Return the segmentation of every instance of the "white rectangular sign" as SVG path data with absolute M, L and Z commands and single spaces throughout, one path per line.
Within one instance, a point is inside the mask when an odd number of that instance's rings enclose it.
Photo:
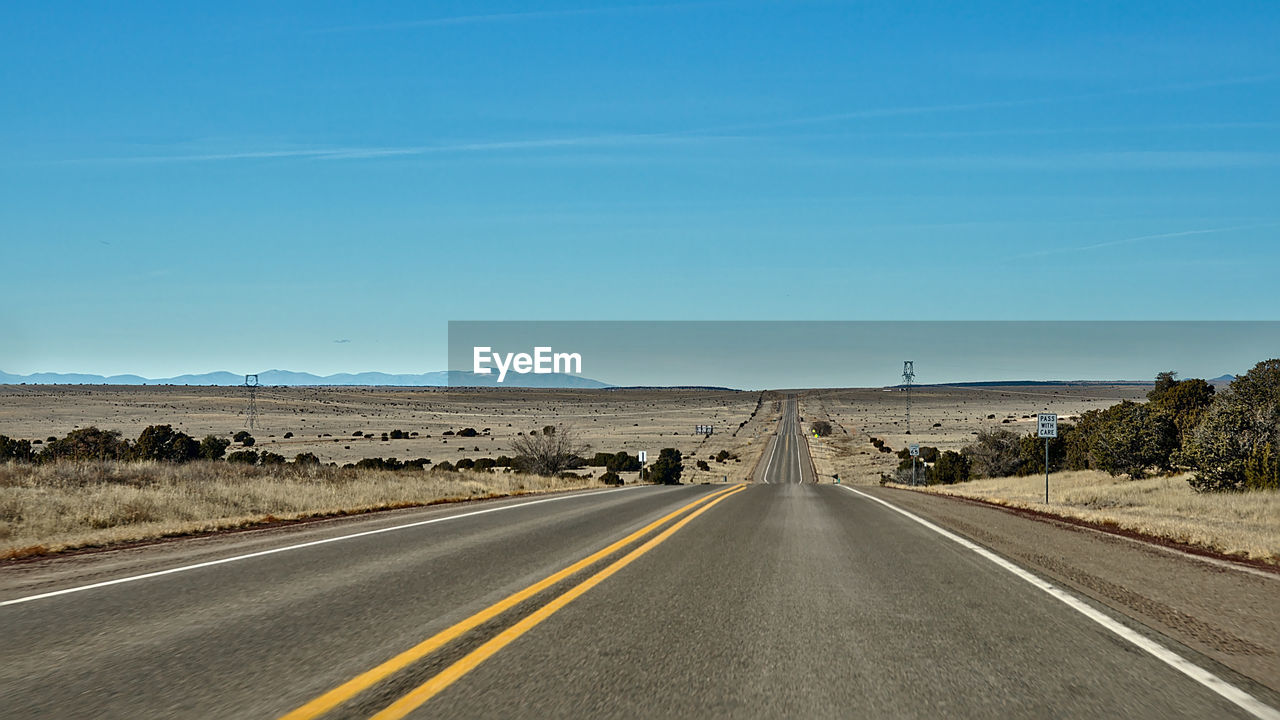
M 638 458 L 639 462 L 643 464 L 647 461 L 647 451 L 638 451 Z
M 909 447 L 910 457 L 918 457 L 920 453 L 919 446 L 918 444 L 911 444 Z
M 1056 438 L 1058 435 L 1057 427 L 1058 415 L 1050 413 L 1042 413 L 1038 415 L 1038 436 L 1042 438 Z

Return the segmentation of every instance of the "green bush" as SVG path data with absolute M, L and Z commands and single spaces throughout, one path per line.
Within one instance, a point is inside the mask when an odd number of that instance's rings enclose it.
M 970 462 L 963 454 L 949 450 L 941 453 L 933 467 L 930 478 L 930 483 L 943 484 L 953 484 L 970 480 Z
M 31 443 L 29 440 L 13 439 L 0 434 L 0 462 L 7 461 L 30 462 L 34 457 Z
M 210 460 L 218 460 L 222 459 L 227 449 L 231 444 L 231 440 L 210 434 L 200 441 L 198 454 L 201 459 Z
M 1168 372 L 1157 375 L 1155 388 L 1147 395 L 1151 405 L 1169 416 L 1176 428 L 1179 446 L 1184 445 L 1204 415 L 1211 406 L 1215 397 L 1215 388 L 1203 379 L 1174 380 L 1176 373 Z
M 283 455 L 267 451 L 263 451 L 260 456 L 259 461 L 262 466 L 277 466 L 287 464 L 287 459 Z
M 255 439 L 248 431 L 242 430 L 234 434 L 233 439 L 235 442 L 240 443 L 245 447 L 249 447 L 255 445 Z
M 610 485 L 623 485 L 624 481 L 620 475 L 612 471 L 608 471 L 601 475 L 599 479 L 603 484 Z
M 200 456 L 200 443 L 184 433 L 175 430 L 169 425 L 153 425 L 144 429 L 134 445 L 134 457 L 145 460 L 181 463 L 196 459 Z
M 131 458 L 132 450 L 128 441 L 122 440 L 120 431 L 106 431 L 93 427 L 74 430 L 64 437 L 46 444 L 45 448 L 36 458 L 42 462 L 65 460 L 125 460 Z
M 227 457 L 227 461 L 252 465 L 258 464 L 258 452 L 251 450 L 240 450 L 230 453 Z
M 1280 358 L 1259 363 L 1247 373 L 1233 381 L 1228 389 L 1218 395 L 1200 423 L 1190 435 L 1181 458 L 1196 471 L 1189 482 L 1197 491 L 1280 489 L 1280 393 Z
M 1143 478 L 1151 468 L 1167 470 L 1172 468 L 1172 456 L 1177 447 L 1177 429 L 1167 415 L 1151 405 L 1124 401 L 1103 411 L 1100 422 L 1092 441 L 1092 457 L 1096 460 L 1098 468 L 1112 475 L 1126 474 L 1133 479 Z
M 664 448 L 660 451 L 659 458 L 645 470 L 645 479 L 655 484 L 679 485 L 683 468 L 682 463 L 682 456 L 679 450 L 674 448 Z

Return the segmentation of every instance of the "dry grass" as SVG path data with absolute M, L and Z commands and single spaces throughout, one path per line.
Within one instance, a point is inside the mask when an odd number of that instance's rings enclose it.
M 0 559 L 246 526 L 259 523 L 469 499 L 600 486 L 597 480 L 549 478 L 505 473 L 345 471 L 327 467 L 252 467 L 223 462 L 182 464 L 134 463 L 93 463 L 45 465 L 0 464 Z
M 1246 493 L 1196 493 L 1189 486 L 1185 475 L 1151 478 L 1136 481 L 1113 477 L 1098 471 L 1059 472 L 1050 477 L 1050 504 L 1044 504 L 1044 476 L 984 479 L 952 486 L 936 486 L 926 489 L 931 492 L 977 498 L 1015 507 L 1027 508 L 1116 527 L 1216 551 L 1224 554 L 1280 564 L 1280 491 L 1258 491 Z

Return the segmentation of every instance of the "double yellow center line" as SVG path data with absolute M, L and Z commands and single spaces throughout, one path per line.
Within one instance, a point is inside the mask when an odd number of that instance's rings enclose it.
M 490 657 L 565 606 L 671 536 L 695 518 L 726 498 L 743 490 L 747 486 L 740 485 L 709 494 L 685 505 L 598 551 L 507 597 L 429 638 L 383 663 L 357 676 L 283 716 L 279 720 L 308 720 L 320 717 L 497 616 L 628 546 L 692 509 L 698 509 L 577 585 L 568 590 L 466 655 L 374 716 L 375 720 L 402 718 L 478 666 Z

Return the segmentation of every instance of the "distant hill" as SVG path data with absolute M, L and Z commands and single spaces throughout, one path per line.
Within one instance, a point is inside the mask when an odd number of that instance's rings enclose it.
M 608 388 L 609 384 L 592 379 L 562 373 L 517 375 L 510 373 L 502 384 L 496 383 L 497 374 L 479 375 L 462 371 L 440 371 L 417 374 L 391 374 L 378 372 L 344 373 L 322 376 L 309 373 L 274 369 L 259 373 L 259 384 L 270 386 L 335 386 L 474 387 L 575 388 Z M 244 376 L 222 371 L 199 374 L 188 374 L 167 378 L 146 378 L 132 374 L 108 376 L 76 373 L 38 373 L 18 375 L 0 371 L 0 384 L 61 384 L 238 386 L 244 384 Z

